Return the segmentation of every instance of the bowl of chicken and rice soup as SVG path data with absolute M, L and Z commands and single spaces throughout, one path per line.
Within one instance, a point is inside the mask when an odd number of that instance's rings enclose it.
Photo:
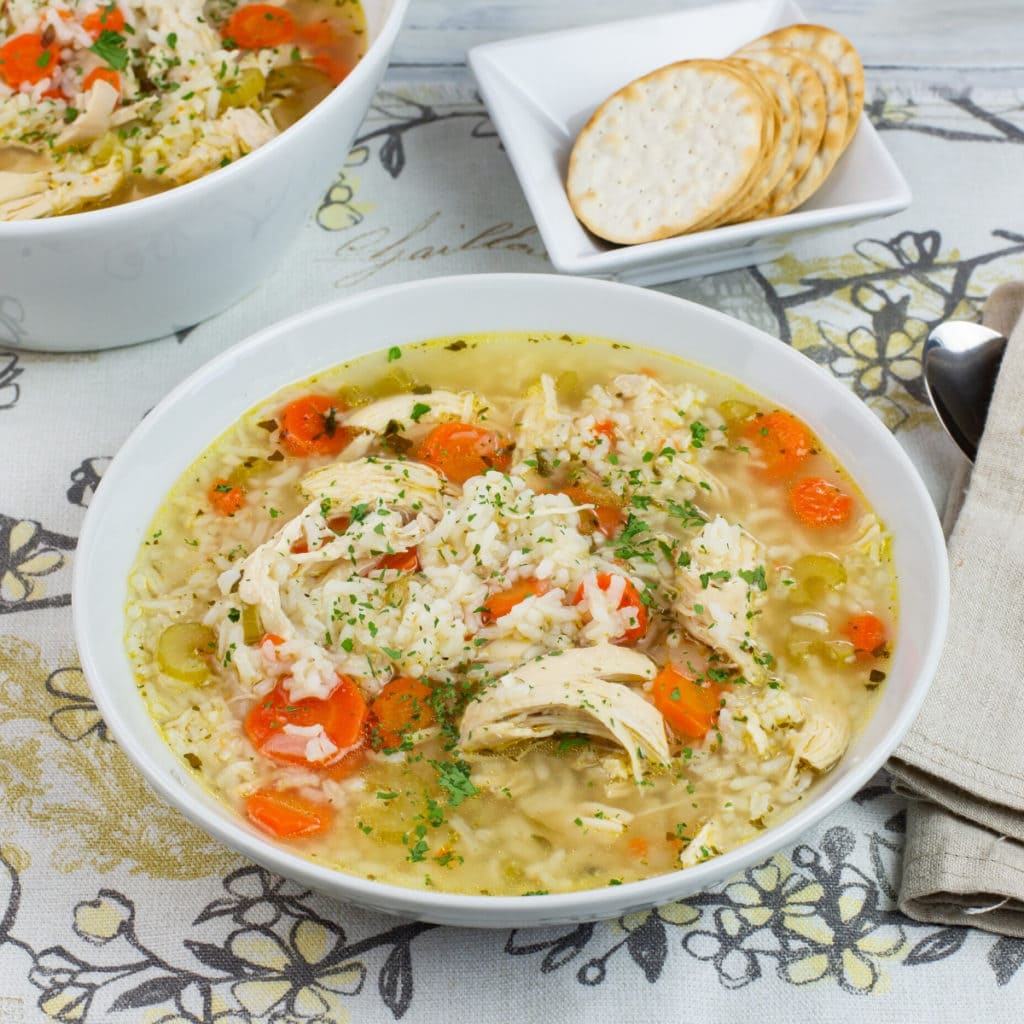
M 929 497 L 904 452 L 866 407 L 806 358 L 752 327 L 673 297 L 612 283 L 531 275 L 443 278 L 373 291 L 289 319 L 232 348 L 192 376 L 148 415 L 109 467 L 84 524 L 74 579 L 75 630 L 83 667 L 108 726 L 150 784 L 190 820 L 263 866 L 347 901 L 424 920 L 474 926 L 513 926 L 599 919 L 689 895 L 773 855 L 847 799 L 880 767 L 914 717 L 932 677 L 946 627 L 946 549 Z
M 4 269 L 0 292 L 6 311 L 4 345 L 52 351 L 101 349 L 169 335 L 219 312 L 249 292 L 279 263 L 344 159 L 389 58 L 409 0 L 283 0 L 273 3 L 221 0 L 10 0 L 0 6 L 0 264 Z

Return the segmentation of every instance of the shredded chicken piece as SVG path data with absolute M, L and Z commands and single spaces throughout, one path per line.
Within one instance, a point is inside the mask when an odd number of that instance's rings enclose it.
M 276 127 L 261 116 L 257 111 L 250 108 L 232 108 L 225 111 L 218 120 L 219 124 L 227 129 L 240 143 L 243 151 L 248 152 L 256 149 L 273 139 L 278 133 Z
M 276 127 L 250 108 L 232 108 L 203 127 L 204 136 L 192 148 L 186 156 L 168 165 L 161 179 L 182 182 L 193 180 L 222 165 L 225 158 L 234 159 L 252 151 L 279 134 Z
M 0 220 L 24 220 L 52 216 L 73 211 L 87 204 L 107 200 L 124 181 L 124 171 L 119 161 L 115 160 L 96 170 L 75 175 L 71 181 L 61 181 L 53 171 L 41 171 L 26 173 L 0 171 Z
M 112 118 L 120 93 L 108 82 L 99 78 L 91 86 L 84 111 L 60 133 L 54 143 L 57 149 L 73 146 L 80 146 L 93 140 L 104 134 L 111 126 Z
M 418 462 L 365 458 L 350 461 L 346 459 L 324 466 L 305 475 L 301 482 L 301 489 L 306 496 L 319 502 L 327 499 L 338 514 L 347 511 L 359 503 L 379 499 L 389 507 L 408 512 L 421 512 L 435 520 L 440 519 L 443 509 L 443 498 L 450 486 L 444 478 L 429 466 Z
M 663 717 L 651 703 L 624 682 L 640 682 L 654 678 L 656 665 L 644 655 L 608 644 L 584 648 L 576 648 L 527 663 L 504 675 L 465 710 L 460 729 L 460 747 L 467 753 L 506 746 L 517 741 L 546 737 L 559 733 L 583 733 L 607 739 L 622 746 L 630 759 L 635 779 L 641 779 L 644 769 L 643 762 L 666 763 L 670 756 Z
M 754 626 L 757 620 L 747 613 L 758 611 L 767 594 L 741 576 L 741 572 L 754 573 L 764 569 L 765 560 L 762 545 L 737 525 L 731 524 L 720 515 L 702 528 L 689 547 L 690 565 L 676 567 L 676 582 L 679 595 L 675 604 L 675 612 L 691 636 L 726 656 L 753 683 L 765 677 L 764 667 L 758 662 Z
M 689 843 L 680 851 L 679 862 L 682 867 L 691 867 L 712 857 L 717 855 L 721 852 L 714 844 L 713 839 L 714 833 L 713 822 L 709 821 L 704 824 Z
M 828 717 L 816 711 L 805 720 L 795 753 L 795 762 L 797 766 L 804 765 L 818 772 L 827 772 L 837 763 L 846 750 L 850 740 L 849 724 L 837 717 Z
M 486 404 L 472 392 L 434 391 L 426 395 L 403 394 L 385 398 L 353 410 L 341 419 L 344 426 L 358 432 L 346 449 L 346 457 L 362 456 L 392 423 L 398 424 L 400 431 L 405 434 L 445 421 L 471 422 L 478 419 Z M 415 420 L 411 419 L 416 406 L 427 407 Z

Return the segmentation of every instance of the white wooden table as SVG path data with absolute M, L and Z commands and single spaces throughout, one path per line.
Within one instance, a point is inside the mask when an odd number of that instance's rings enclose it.
M 916 83 L 961 86 L 969 84 L 1024 84 L 1024 3 L 1018 0 L 800 0 L 808 21 L 826 24 L 847 35 L 859 49 L 868 76 L 882 70 L 890 78 L 898 75 Z M 391 69 L 407 79 L 410 71 L 448 75 L 464 66 L 466 48 L 500 39 L 700 6 L 707 0 L 642 0 L 633 4 L 619 0 L 478 0 L 413 0 L 394 53 Z

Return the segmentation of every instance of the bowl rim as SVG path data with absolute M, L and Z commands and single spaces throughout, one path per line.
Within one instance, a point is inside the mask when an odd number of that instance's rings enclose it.
M 388 0 L 390 7 L 377 35 L 373 37 L 366 51 L 350 73 L 317 105 L 293 124 L 263 145 L 230 164 L 167 190 L 126 203 L 92 210 L 30 220 L 0 221 L 0 241 L 44 240 L 53 235 L 69 235 L 86 230 L 131 228 L 130 218 L 140 209 L 157 216 L 167 207 L 214 188 L 232 187 L 241 174 L 254 173 L 284 145 L 314 129 L 321 130 L 320 121 L 329 118 L 334 107 L 343 102 L 347 96 L 363 78 L 372 75 L 378 54 L 389 54 L 402 25 L 410 0 Z M 128 223 L 118 223 L 128 217 Z
M 544 274 L 514 273 L 447 276 L 383 286 L 310 308 L 261 329 L 228 348 L 192 372 L 162 399 L 131 432 L 107 469 L 86 514 L 77 547 L 72 584 L 74 635 L 84 673 L 106 726 L 137 769 L 163 799 L 208 834 L 265 868 L 348 902 L 428 921 L 474 927 L 564 923 L 609 918 L 631 908 L 656 906 L 709 887 L 786 847 L 855 794 L 883 764 L 915 720 L 935 673 L 945 637 L 949 603 L 948 564 L 945 542 L 930 496 L 910 458 L 878 418 L 832 375 L 790 346 L 755 327 L 726 314 L 676 296 L 618 282 Z M 378 303 L 415 301 L 424 295 L 485 288 L 565 291 L 582 299 L 612 292 L 643 294 L 642 301 L 678 315 L 681 309 L 751 336 L 755 344 L 774 344 L 776 358 L 805 375 L 810 374 L 858 419 L 857 426 L 868 433 L 862 444 L 881 446 L 904 474 L 908 500 L 927 511 L 919 525 L 920 535 L 940 583 L 930 638 L 904 700 L 877 743 L 830 789 L 745 844 L 701 864 L 621 885 L 534 896 L 490 896 L 435 892 L 367 879 L 318 864 L 250 831 L 224 805 L 216 815 L 206 810 L 179 781 L 151 760 L 145 743 L 133 734 L 112 691 L 104 684 L 98 651 L 102 645 L 93 626 L 92 584 L 87 575 L 92 550 L 102 537 L 106 510 L 126 493 L 128 469 L 160 435 L 161 423 L 181 398 L 203 389 L 206 380 L 220 378 L 234 363 L 243 367 L 248 356 L 264 346 L 316 322 L 344 317 L 349 310 Z M 119 653 L 124 658 L 123 605 L 117 616 Z M 279 388 L 289 382 L 286 369 Z

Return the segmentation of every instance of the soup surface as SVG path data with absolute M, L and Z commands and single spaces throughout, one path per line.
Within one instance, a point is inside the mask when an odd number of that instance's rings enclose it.
M 816 779 L 835 765 L 868 715 L 886 671 L 897 611 L 888 535 L 854 484 L 803 423 L 725 378 L 655 352 L 596 339 L 523 335 L 445 339 L 366 356 L 279 392 L 236 423 L 185 472 L 156 517 L 130 578 L 126 642 L 145 698 L 168 743 L 205 785 L 254 824 L 317 862 L 374 880 L 467 893 L 526 894 L 615 885 L 698 863 L 747 841 L 796 806 Z
M 88 210 L 133 200 L 198 178 L 237 159 L 269 141 L 319 102 L 346 76 L 366 49 L 365 19 L 358 0 L 287 0 L 274 4 L 226 0 L 11 0 L 0 5 L 0 220 L 24 220 Z

